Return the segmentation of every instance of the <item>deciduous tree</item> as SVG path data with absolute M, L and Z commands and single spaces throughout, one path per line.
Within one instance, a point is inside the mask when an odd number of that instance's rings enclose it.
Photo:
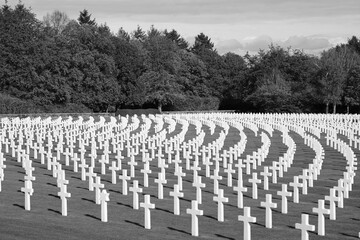
M 53 30 L 55 34 L 59 34 L 63 31 L 65 27 L 70 21 L 70 20 L 66 13 L 58 10 L 56 10 L 51 13 L 52 14 L 49 13 L 45 16 L 43 18 L 43 22 L 45 26 Z

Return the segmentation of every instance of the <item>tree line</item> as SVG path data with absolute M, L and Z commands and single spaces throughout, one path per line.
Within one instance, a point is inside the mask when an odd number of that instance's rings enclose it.
M 202 110 L 233 109 L 245 112 L 358 112 L 360 100 L 360 41 L 355 35 L 345 43 L 322 52 L 320 56 L 309 55 L 300 50 L 272 45 L 254 55 L 247 54 L 243 56 L 232 53 L 221 55 L 216 51 L 210 37 L 202 33 L 198 34 L 192 46 L 175 30 L 160 30 L 153 27 L 146 31 L 140 27 L 129 33 L 121 28 L 114 34 L 106 24 L 98 24 L 87 10 L 81 11 L 77 20 L 71 20 L 65 13 L 57 11 L 47 14 L 40 22 L 30 8 L 20 3 L 13 8 L 6 4 L 0 10 L 0 113 L 43 112 L 109 112 L 124 108 L 146 108 L 155 107 L 161 110 Z

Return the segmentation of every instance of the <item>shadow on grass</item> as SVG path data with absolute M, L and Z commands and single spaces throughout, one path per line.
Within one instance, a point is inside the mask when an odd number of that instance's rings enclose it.
M 80 177 L 72 176 L 70 178 L 81 180 L 81 178 Z
M 60 199 L 60 197 L 56 195 L 52 194 L 48 194 L 48 196 L 52 196 L 52 197 Z
M 276 209 L 272 209 L 272 211 L 277 213 L 281 213 L 281 211 Z
M 52 186 L 57 187 L 57 185 L 52 183 L 45 183 L 48 185 Z
M 174 213 L 166 209 L 156 207 L 156 209 L 164 212 L 171 213 L 171 214 Z
M 17 204 L 13 204 L 13 206 L 20 207 L 18 208 L 24 209 L 26 208 L 22 205 Z
M 183 198 L 181 198 L 179 199 L 187 202 L 191 202 L 191 200 L 189 199 Z
M 223 235 L 219 234 L 215 234 L 217 237 L 231 240 L 235 240 L 235 238 L 227 237 Z
M 233 207 L 237 208 L 237 206 L 232 204 L 224 203 L 225 206 Z
M 82 187 L 77 186 L 76 188 L 81 189 L 88 190 L 88 188 Z
M 281 197 L 277 195 L 273 195 L 272 198 L 272 199 L 281 200 L 282 198 Z
M 120 205 L 128 207 L 132 209 L 134 208 L 131 206 L 131 205 L 118 202 L 116 203 L 119 205 Z
M 137 226 L 141 226 L 140 227 L 144 228 L 144 225 L 142 225 L 139 223 L 128 220 L 125 220 L 125 222 L 133 224 Z
M 100 218 L 89 214 L 85 214 L 85 216 L 95 219 L 101 221 L 101 219 Z
M 151 198 L 155 198 L 158 199 L 158 197 L 156 195 L 152 194 L 141 193 L 143 196 L 148 195 L 150 195 Z
M 113 192 L 116 193 L 121 194 L 121 192 L 116 190 L 110 189 L 109 188 L 109 192 Z
M 261 224 L 257 222 L 256 222 L 252 224 L 256 225 L 261 226 L 263 227 L 267 227 L 263 224 Z
M 52 209 L 48 209 L 48 211 L 50 211 L 56 213 L 60 215 L 62 215 L 62 213 L 60 211 Z
M 353 235 L 346 233 L 339 233 L 342 235 L 348 237 L 358 238 L 358 236 L 357 235 Z
M 87 201 L 93 203 L 95 203 L 95 201 L 90 199 L 85 198 L 81 198 L 82 200 Z
M 300 213 L 305 214 L 312 216 L 319 216 L 317 214 L 312 212 L 307 212 L 303 211 Z
M 183 230 L 177 229 L 172 227 L 168 227 L 169 230 L 175 231 L 189 235 L 190 235 L 192 234 L 188 232 Z
M 217 222 L 217 218 L 214 217 L 209 215 L 202 215 L 205 217 L 216 220 Z
M 48 176 L 52 178 L 54 176 L 51 174 L 45 173 L 42 175 Z
M 23 171 L 17 171 L 17 173 L 24 174 L 26 173 Z

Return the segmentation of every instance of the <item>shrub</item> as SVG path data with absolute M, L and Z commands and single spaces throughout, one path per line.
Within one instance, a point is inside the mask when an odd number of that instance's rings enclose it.
M 115 114 L 116 116 L 120 115 L 125 117 L 127 115 L 132 116 L 136 114 L 136 115 L 140 116 L 142 114 L 146 115 L 153 114 L 160 114 L 159 110 L 157 109 L 151 108 L 147 108 L 149 109 L 118 109 Z
M 34 113 L 38 113 L 42 111 L 33 103 L 29 101 L 25 101 L 18 98 L 12 97 L 6 94 L 2 93 L 0 93 L 0 114 L 15 114 Z
M 188 96 L 176 96 L 173 101 L 173 103 L 171 106 L 167 106 L 165 110 L 176 111 L 193 111 L 212 110 L 217 110 L 219 109 L 220 101 L 218 98 L 214 97 L 210 97 Z
M 92 113 L 93 111 L 84 105 L 80 103 L 66 103 L 68 104 L 60 105 L 54 105 L 44 106 L 43 109 L 44 112 L 53 113 Z

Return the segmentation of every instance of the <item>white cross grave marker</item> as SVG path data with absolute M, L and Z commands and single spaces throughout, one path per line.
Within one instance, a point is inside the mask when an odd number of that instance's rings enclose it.
M 101 183 L 101 178 L 100 176 L 96 176 L 95 184 L 94 182 L 93 185 L 93 186 L 95 190 L 95 200 L 96 204 L 100 204 L 101 203 L 100 200 L 100 195 L 101 191 L 100 188 L 104 188 L 104 184 Z
M 202 192 L 201 188 L 204 188 L 206 186 L 205 183 L 202 183 L 202 177 L 200 176 L 198 176 L 196 180 L 192 185 L 196 188 L 196 198 L 199 204 L 202 204 Z
M 149 165 L 149 161 L 146 161 L 144 164 L 144 168 L 140 170 L 141 172 L 142 174 L 143 172 L 144 178 L 144 187 L 148 187 L 149 186 L 148 177 L 148 173 L 149 175 L 152 171 L 150 169 Z
M 319 199 L 318 202 L 318 206 L 317 208 L 313 208 L 312 211 L 318 214 L 318 235 L 323 236 L 325 236 L 325 219 L 324 214 L 330 214 L 330 210 L 325 208 L 325 200 L 321 199 Z
M 144 198 L 144 202 L 140 203 L 140 207 L 143 207 L 145 212 L 145 228 L 147 229 L 151 229 L 151 220 L 150 209 L 154 209 L 155 208 L 155 204 L 152 204 L 150 201 L 150 195 L 145 195 Z
M 67 216 L 67 198 L 71 197 L 71 193 L 68 193 L 67 190 L 67 185 L 65 184 L 61 184 L 60 187 L 60 192 L 58 192 L 58 196 L 60 197 L 62 204 L 62 208 L 61 213 L 62 211 L 62 216 Z
M 118 178 L 122 180 L 122 193 L 123 195 L 127 195 L 128 193 L 127 180 L 129 180 L 132 178 L 129 176 L 127 176 L 127 169 L 123 169 L 122 171 L 122 175 L 118 176 L 120 177 Z
M 198 203 L 196 200 L 192 200 L 191 204 L 191 208 L 186 210 L 187 214 L 191 215 L 192 224 L 191 231 L 192 236 L 199 236 L 198 221 L 198 217 L 196 216 L 201 215 L 199 216 L 203 215 L 203 210 L 199 210 L 198 207 Z
M 258 199 L 258 189 L 257 184 L 262 182 L 261 181 L 260 179 L 257 179 L 257 173 L 255 172 L 252 173 L 252 178 L 250 179 L 249 180 L 250 183 L 252 183 L 252 198 L 254 199 Z
M 293 187 L 293 202 L 295 203 L 299 203 L 299 187 L 302 187 L 303 184 L 298 182 L 300 181 L 299 180 L 298 176 L 294 176 L 294 182 L 290 182 L 289 185 Z
M 115 172 L 119 170 L 119 169 L 117 165 L 117 162 L 116 161 L 112 161 L 112 165 L 109 168 L 110 172 L 111 170 L 112 180 L 112 184 L 116 184 L 117 180 L 117 174 L 116 176 L 117 172 Z
M 23 187 L 21 188 L 21 192 L 24 192 L 25 196 L 25 210 L 26 210 L 30 211 L 31 207 L 30 206 L 30 195 L 31 197 L 34 191 L 32 187 L 32 182 L 29 180 L 25 180 L 25 187 Z
M 154 180 L 158 185 L 158 199 L 163 199 L 163 184 L 166 184 L 167 183 L 167 179 L 166 181 L 165 176 L 163 172 L 159 172 L 158 174 L 158 178 Z
M 309 215 L 307 214 L 302 214 L 301 217 L 301 223 L 297 223 L 295 224 L 295 228 L 301 230 L 301 240 L 307 240 L 309 239 L 309 235 L 308 231 L 315 231 L 315 226 L 309 224 Z
M 87 177 L 88 175 L 89 179 L 89 191 L 94 191 L 94 185 L 93 187 L 94 180 L 94 176 L 95 178 L 97 174 L 93 172 L 93 167 L 89 167 L 89 171 L 86 174 Z
M 227 173 L 227 185 L 228 187 L 232 187 L 233 186 L 232 181 L 232 174 L 236 172 L 236 171 L 232 169 L 232 165 L 230 162 L 227 167 L 228 168 L 223 171 Z
M 139 198 L 138 193 L 142 193 L 143 191 L 143 189 L 138 186 L 138 180 L 134 180 L 133 182 L 133 186 L 129 188 L 129 191 L 133 192 L 133 209 L 139 209 Z
M 218 195 L 213 197 L 213 200 L 217 202 L 218 204 L 218 208 L 217 217 L 218 221 L 223 222 L 224 220 L 224 207 L 223 202 L 228 202 L 228 198 L 224 197 L 224 191 L 223 189 L 219 189 L 218 191 Z
M 184 193 L 180 192 L 179 186 L 180 185 L 176 184 L 174 186 L 174 191 L 170 191 L 170 193 L 169 193 L 174 199 L 174 214 L 176 215 L 180 215 L 180 203 L 179 198 L 184 196 Z
M 281 191 L 277 191 L 277 195 L 281 196 L 282 198 L 282 204 L 281 211 L 283 214 L 287 214 L 288 212 L 288 206 L 287 197 L 291 197 L 292 195 L 292 193 L 287 191 L 287 184 L 282 184 L 282 189 Z
M 214 180 L 214 194 L 218 194 L 219 184 L 219 182 L 217 181 L 222 180 L 222 176 L 219 175 L 219 171 L 215 169 L 213 175 L 209 177 Z
M 244 227 L 243 238 L 245 240 L 251 240 L 251 228 L 250 223 L 255 223 L 256 221 L 256 217 L 252 217 L 250 214 L 251 208 L 249 207 L 244 207 L 244 215 L 238 215 L 238 220 L 243 222 L 244 223 Z
M 262 200 L 261 205 L 263 207 L 265 207 L 266 211 L 265 217 L 266 219 L 266 228 L 272 228 L 272 208 L 277 208 L 277 204 L 272 202 L 272 195 L 270 194 L 266 194 L 266 200 L 264 203 Z
M 339 197 L 336 196 L 336 191 L 333 187 L 331 190 L 330 188 L 330 192 L 329 196 L 325 196 L 325 200 L 329 201 L 330 203 L 330 220 L 336 220 L 336 205 L 335 201 L 339 201 Z
M 259 175 L 262 175 L 264 179 L 263 178 L 264 187 L 263 189 L 265 190 L 269 190 L 269 184 L 268 177 L 272 176 L 272 173 L 269 172 L 269 168 L 270 167 L 266 166 L 264 167 L 264 171 L 259 173 L 261 174 Z
M 100 197 L 101 209 L 101 221 L 104 222 L 108 222 L 108 213 L 107 202 L 110 201 L 109 194 L 104 188 L 101 193 L 99 199 Z

